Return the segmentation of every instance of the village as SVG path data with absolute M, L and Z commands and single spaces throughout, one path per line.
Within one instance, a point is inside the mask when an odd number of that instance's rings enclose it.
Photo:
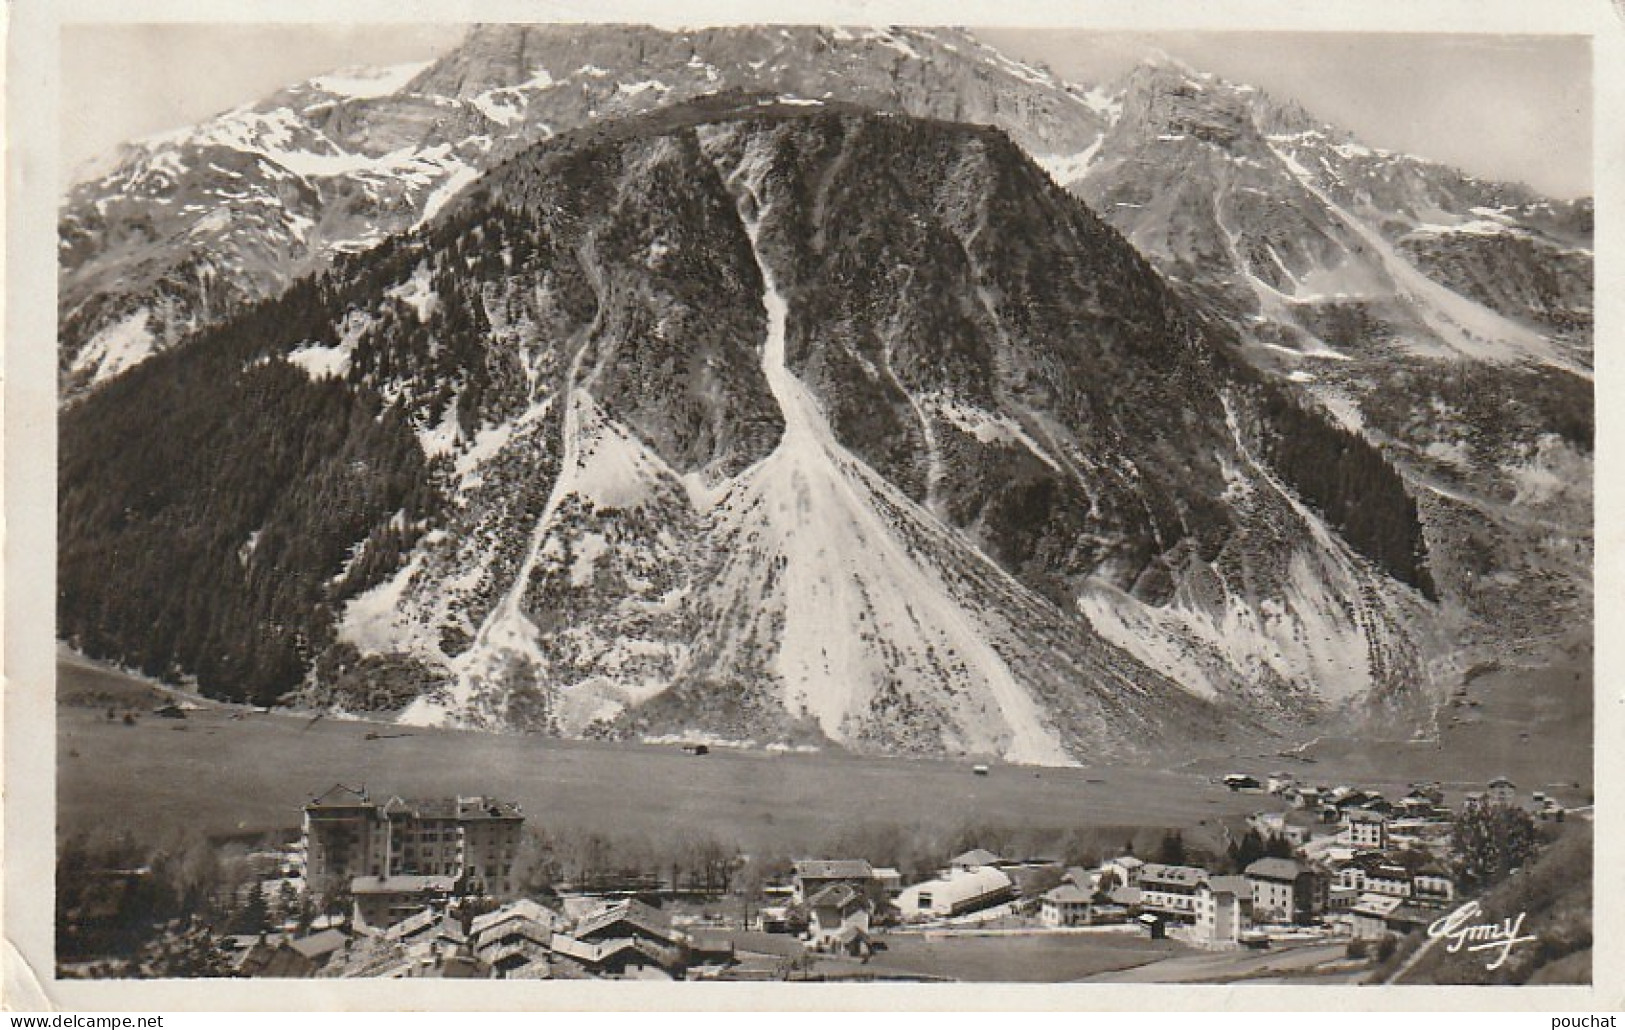
M 1455 823 L 1476 813 L 1512 812 L 1527 824 L 1561 822 L 1570 814 L 1551 797 L 1498 778 L 1449 807 L 1438 784 L 1417 783 L 1395 801 L 1359 787 L 1308 784 L 1282 772 L 1261 778 L 1239 773 L 1217 779 L 1230 792 L 1258 794 L 1261 809 L 1230 829 L 1224 855 L 1189 858 L 1179 830 L 1170 828 L 1153 854 L 1118 853 L 1085 868 L 1055 856 L 1007 856 L 977 847 L 947 858 L 930 875 L 907 875 L 857 854 L 811 856 L 742 877 L 749 856 L 715 856 L 702 879 L 629 872 L 534 890 L 521 883 L 526 815 L 515 805 L 486 797 L 410 800 L 337 784 L 307 800 L 297 840 L 259 855 L 264 878 L 246 886 L 268 917 L 258 932 L 218 935 L 221 972 L 242 977 L 734 980 L 905 980 L 990 979 L 960 964 L 920 961 L 940 946 L 1088 954 L 1094 962 L 1062 967 L 1103 979 L 1138 968 L 1143 978 L 1180 957 L 1207 956 L 1227 970 L 1258 955 L 1314 955 L 1314 969 L 1353 982 L 1404 938 L 1433 924 L 1468 897 Z

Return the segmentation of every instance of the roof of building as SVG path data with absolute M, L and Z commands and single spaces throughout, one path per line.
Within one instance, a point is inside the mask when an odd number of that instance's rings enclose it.
M 313 797 L 305 807 L 310 808 L 342 808 L 371 807 L 371 802 L 364 786 L 356 789 L 342 784 L 335 784 L 324 792 Z
M 444 875 L 394 875 L 385 877 L 363 876 L 352 879 L 350 888 L 351 894 L 406 894 L 448 892 L 455 886 L 456 877 Z
M 1250 885 L 1245 876 L 1223 875 L 1207 877 L 1205 883 L 1214 894 L 1222 894 L 1226 893 L 1238 896 L 1244 896 L 1250 893 Z
M 519 805 L 501 802 L 486 796 L 431 798 L 404 798 L 396 795 L 381 807 L 385 815 L 399 818 L 455 820 L 461 822 L 484 820 L 523 820 Z
M 972 867 L 996 865 L 1003 861 L 1001 857 L 985 849 L 976 848 L 967 851 L 949 860 L 949 865 L 959 867 Z
M 671 939 L 672 927 L 669 916 L 662 911 L 635 899 L 628 899 L 608 906 L 582 919 L 576 928 L 574 937 L 585 939 L 590 935 L 604 930 L 621 921 L 663 939 Z
M 1177 865 L 1166 865 L 1158 863 L 1144 864 L 1139 878 L 1142 889 L 1148 884 L 1167 884 L 1193 887 L 1208 876 L 1206 870 L 1196 867 Z
M 599 951 L 597 945 L 561 933 L 552 935 L 549 947 L 553 954 L 585 962 L 595 960 Z
M 1245 874 L 1247 878 L 1286 882 L 1293 882 L 1305 871 L 1303 866 L 1293 859 L 1274 857 L 1260 858 L 1246 867 Z
M 1351 911 L 1357 914 L 1385 918 L 1394 912 L 1403 902 L 1402 898 L 1385 895 L 1367 893 L 1360 895 Z
M 1387 921 L 1391 923 L 1400 923 L 1412 926 L 1420 926 L 1430 924 L 1438 918 L 1439 913 L 1414 905 L 1403 902 L 1388 914 Z
M 831 860 L 802 860 L 794 863 L 794 871 L 796 875 L 805 879 L 871 879 L 874 874 L 873 868 L 866 859 L 833 859 Z
M 427 908 L 389 927 L 385 932 L 385 937 L 396 940 L 405 940 L 432 929 L 442 915 L 435 908 Z
M 1380 822 L 1386 822 L 1388 817 L 1380 812 L 1364 809 L 1355 809 L 1348 811 L 1347 816 L 1350 823 L 1363 822 L 1367 823 Z
M 488 930 L 514 920 L 525 920 L 549 929 L 556 923 L 556 917 L 551 910 L 528 898 L 523 898 L 510 903 L 498 909 L 481 915 L 472 920 L 469 933 L 477 937 Z
M 843 912 L 855 904 L 867 904 L 867 896 L 847 882 L 839 881 L 828 885 L 818 891 L 809 898 L 807 904 L 814 908 L 833 907 Z
M 314 960 L 330 954 L 344 947 L 348 939 L 347 934 L 335 929 L 328 929 L 297 939 L 289 941 L 288 945 L 304 957 Z
M 1489 781 L 1488 786 L 1494 788 L 1499 786 L 1514 787 L 1516 786 L 1510 779 L 1504 776 L 1499 776 Z
M 1128 869 L 1140 868 L 1146 865 L 1144 861 L 1133 855 L 1123 855 L 1115 858 L 1104 864 L 1113 864 Z
M 1043 896 L 1045 900 L 1056 903 L 1073 904 L 1085 904 L 1090 902 L 1093 896 L 1092 892 L 1083 889 L 1070 883 L 1065 883 L 1052 889 Z
M 1130 906 L 1139 904 L 1141 900 L 1141 891 L 1139 887 L 1120 885 L 1112 889 L 1109 895 L 1111 902 L 1119 905 Z
M 945 903 L 950 906 L 1011 889 L 1013 885 L 1012 879 L 1003 871 L 994 867 L 985 866 L 972 869 L 956 869 L 946 875 L 914 885 L 907 890 L 917 893 L 929 892 L 932 896 L 934 904 L 939 907 Z

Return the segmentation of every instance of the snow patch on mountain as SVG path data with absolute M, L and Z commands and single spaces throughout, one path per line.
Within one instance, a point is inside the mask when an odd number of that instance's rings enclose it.
M 98 332 L 80 352 L 73 362 L 73 370 L 80 372 L 90 372 L 93 384 L 103 382 L 146 359 L 154 350 L 155 338 L 148 325 L 151 313 L 148 308 L 142 307 Z
M 473 97 L 469 100 L 481 113 L 494 122 L 506 127 L 523 120 L 530 99 L 520 89 L 508 88 L 499 88 Z
M 305 371 L 312 380 L 331 378 L 342 379 L 347 375 L 351 365 L 352 351 L 348 344 L 330 345 L 314 343 L 307 343 L 288 353 L 287 360 Z
M 1065 187 L 1085 177 L 1090 165 L 1098 154 L 1105 137 L 1103 132 L 1096 140 L 1083 150 L 1069 155 L 1058 154 L 1037 156 L 1035 160 L 1057 185 Z
M 921 398 L 920 405 L 943 420 L 985 444 L 1015 445 L 1025 449 L 1056 472 L 1063 472 L 1062 466 L 1046 449 L 1035 440 L 1012 418 L 1006 415 L 990 412 L 947 395 L 938 393 Z
M 1306 188 L 1375 255 L 1384 271 L 1391 277 L 1396 291 L 1427 324 L 1433 335 L 1457 356 L 1478 360 L 1503 362 L 1526 361 L 1548 364 L 1590 379 L 1590 373 L 1559 354 L 1548 339 L 1427 277 L 1406 259 L 1380 233 L 1336 203 L 1316 183 L 1313 175 L 1291 154 L 1273 144 L 1270 148 Z M 1433 353 L 1435 348 L 1413 338 L 1411 345 L 1424 353 Z

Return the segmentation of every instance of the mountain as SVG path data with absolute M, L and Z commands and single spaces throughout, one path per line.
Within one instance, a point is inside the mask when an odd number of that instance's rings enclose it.
M 1414 503 L 1380 454 L 1234 357 L 1240 343 L 1169 288 L 1140 255 L 997 130 L 823 103 L 724 95 L 562 134 L 503 161 L 423 225 L 147 360 L 63 413 L 61 622 L 69 640 L 221 693 L 302 694 L 340 708 L 390 709 L 402 720 L 575 735 L 646 736 L 689 732 L 761 743 L 813 741 L 884 753 L 977 753 L 1046 764 L 1290 733 L 1327 718 L 1405 728 L 1434 700 L 1418 635 L 1430 618 L 1428 562 Z M 180 535 L 185 561 L 162 546 Z
M 1067 184 L 1153 262 L 1186 298 L 1241 337 L 1246 360 L 1376 445 L 1400 468 L 1421 505 L 1434 575 L 1451 622 L 1442 660 L 1462 668 L 1481 647 L 1492 654 L 1563 636 L 1576 619 L 1590 621 L 1593 390 L 1591 380 L 1592 269 L 1590 201 L 1551 201 L 1520 185 L 1484 181 L 1436 163 L 1368 147 L 1287 102 L 1163 58 L 1136 67 L 1110 96 L 1118 117 Z
M 1423 727 L 1435 689 L 1480 660 L 1531 659 L 1592 616 L 1591 207 L 1364 145 L 1292 104 L 1160 58 L 1091 90 L 1000 55 L 959 30 L 744 28 L 669 32 L 625 26 L 483 26 L 433 65 L 328 75 L 128 151 L 110 174 L 74 188 L 62 213 L 61 631 L 86 649 L 233 696 L 282 697 L 425 720 L 575 734 L 645 735 L 692 730 L 759 742 L 805 739 L 881 751 L 969 750 L 1048 760 L 1276 731 L 1347 715 L 1403 737 Z
M 60 364 L 67 397 L 99 384 L 243 303 L 273 295 L 298 276 L 425 221 L 478 173 L 531 143 L 578 126 L 730 89 L 812 99 L 830 97 L 922 116 L 998 125 L 1035 154 L 1071 155 L 1099 136 L 1103 126 L 1100 101 L 954 30 L 743 27 L 674 32 L 625 26 L 501 26 L 475 27 L 457 49 L 432 64 L 342 72 L 312 79 L 188 128 L 129 145 L 109 172 L 70 190 L 60 220 Z

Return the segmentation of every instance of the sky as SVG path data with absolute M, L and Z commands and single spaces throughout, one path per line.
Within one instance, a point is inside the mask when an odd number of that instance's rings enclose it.
M 1316 117 L 1354 132 L 1365 143 L 1450 163 L 1484 177 L 1522 181 L 1553 196 L 1569 197 L 1591 193 L 1591 53 L 1585 37 L 1359 33 L 1169 32 L 1146 33 L 978 28 L 974 34 L 1017 58 L 1043 62 L 1063 77 L 1086 85 L 1112 80 L 1155 49 L 1228 79 L 1258 86 L 1279 98 L 1296 100 Z M 78 177 L 72 173 L 111 154 L 120 142 L 187 125 L 336 67 L 425 61 L 455 46 L 463 30 L 451 25 L 104 25 L 64 26 L 61 68 L 61 184 Z

